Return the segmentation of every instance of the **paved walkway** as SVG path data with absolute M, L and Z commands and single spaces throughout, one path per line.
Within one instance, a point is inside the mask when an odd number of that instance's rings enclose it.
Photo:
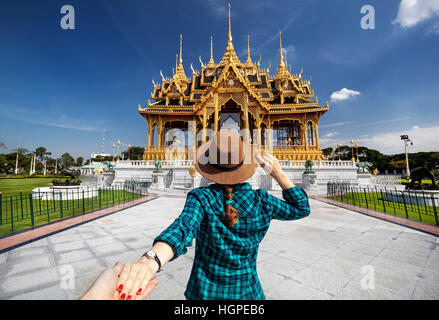
M 312 213 L 308 218 L 290 222 L 273 221 L 267 234 L 261 244 L 258 259 L 258 272 L 267 299 L 439 299 L 439 238 L 398 225 L 310 199 Z M 150 246 L 153 238 L 176 218 L 184 205 L 185 199 L 177 197 L 161 197 L 151 201 L 87 223 L 0 254 L 0 299 L 78 299 L 101 271 L 114 265 L 116 261 L 135 261 Z M 190 272 L 195 249 L 190 248 L 187 254 L 168 264 L 163 272 L 158 275 L 159 284 L 149 299 L 184 299 L 183 295 Z M 74 271 L 74 289 L 63 289 L 62 283 L 69 271 Z M 374 289 L 363 289 L 361 284 L 371 279 L 373 269 Z

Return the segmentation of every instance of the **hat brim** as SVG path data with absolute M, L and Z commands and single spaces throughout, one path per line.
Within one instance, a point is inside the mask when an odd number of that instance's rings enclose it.
M 224 171 L 208 163 L 204 164 L 200 163 L 199 157 L 205 154 L 205 153 L 209 148 L 212 141 L 211 140 L 197 148 L 195 156 L 195 167 L 198 172 L 204 177 L 209 180 L 219 184 L 230 185 L 241 183 L 245 181 L 251 177 L 255 172 L 257 164 L 254 158 L 253 149 L 249 144 L 243 142 L 243 147 L 244 161 L 242 165 L 235 170 L 231 171 Z

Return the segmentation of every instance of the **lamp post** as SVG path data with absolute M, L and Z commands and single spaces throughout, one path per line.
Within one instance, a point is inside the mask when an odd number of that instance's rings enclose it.
M 338 146 L 338 154 L 339 160 L 337 161 L 341 161 L 340 154 L 340 149 L 341 145 L 340 144 L 336 145 Z
M 129 143 L 128 148 L 128 160 L 130 160 L 130 150 L 131 146 Z
M 115 156 L 114 151 L 115 153 L 115 144 L 112 145 L 113 150 L 113 163 L 115 161 L 115 157 L 114 156 Z
M 359 144 L 357 143 L 355 144 L 356 148 L 356 157 L 357 157 L 356 161 L 358 164 L 359 160 L 358 151 Z
M 352 150 L 352 159 L 350 159 L 354 162 L 355 161 L 354 154 L 354 142 L 352 139 L 350 142 Z
M 334 160 L 335 153 L 336 149 L 334 148 L 332 148 L 331 159 L 332 160 Z
M 405 150 L 406 164 L 406 178 L 409 179 L 410 177 L 410 173 L 408 157 L 407 148 L 409 141 L 410 143 L 410 145 L 413 146 L 413 142 L 409 139 L 408 135 L 400 135 L 402 141 L 403 139 L 404 143 Z
M 118 152 L 117 161 L 121 160 L 120 159 L 120 141 L 119 139 L 117 143 L 118 147 Z
M 18 172 L 18 151 L 16 157 L 15 173 L 16 175 Z

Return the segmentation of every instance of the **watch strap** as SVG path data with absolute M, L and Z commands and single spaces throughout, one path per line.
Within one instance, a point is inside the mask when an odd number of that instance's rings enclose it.
M 154 251 L 148 251 L 146 252 L 142 255 L 148 259 L 152 259 L 156 261 L 158 265 L 159 268 L 158 269 L 156 273 L 160 272 L 162 270 L 161 267 L 161 262 L 157 255 Z M 153 255 L 148 255 L 149 252 L 153 253 Z

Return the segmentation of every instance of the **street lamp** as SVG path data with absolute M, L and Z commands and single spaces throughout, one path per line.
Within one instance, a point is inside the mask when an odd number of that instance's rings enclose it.
M 118 148 L 118 152 L 117 161 L 121 160 L 120 159 L 120 140 L 117 141 Z
M 351 146 L 352 150 L 352 159 L 350 159 L 354 162 L 355 161 L 354 154 L 354 141 L 352 140 L 351 139 L 350 143 L 352 147 Z
M 128 148 L 128 160 L 130 160 L 130 150 L 131 146 L 129 143 Z
M 356 157 L 357 157 L 356 161 L 358 164 L 359 160 L 358 151 L 359 144 L 357 143 L 355 144 L 356 148 Z
M 401 135 L 400 137 L 404 142 L 405 149 L 406 163 L 406 178 L 409 179 L 410 177 L 410 173 L 408 157 L 407 148 L 409 141 L 410 143 L 410 145 L 413 146 L 413 142 L 409 139 L 408 135 Z
M 114 156 L 115 148 L 115 144 L 112 145 L 113 149 L 113 163 L 115 160 Z
M 340 154 L 340 149 L 341 145 L 340 144 L 336 145 L 338 146 L 338 154 L 339 160 L 337 161 L 341 161 Z

